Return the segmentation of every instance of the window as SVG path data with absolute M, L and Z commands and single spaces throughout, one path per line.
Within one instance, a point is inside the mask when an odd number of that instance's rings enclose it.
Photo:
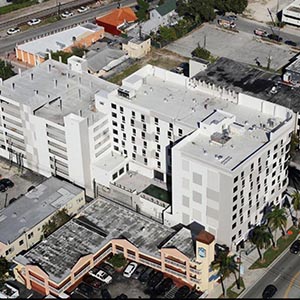
M 113 129 L 113 134 L 114 134 L 118 135 L 118 131 L 115 129 Z
M 237 201 L 238 196 L 236 194 L 233 198 L 233 202 Z
M 243 179 L 244 175 L 244 171 L 241 172 L 241 176 Z
M 277 154 L 276 152 L 273 156 L 273 159 L 276 159 L 277 158 Z
M 116 104 L 112 103 L 111 102 L 111 106 L 114 110 L 115 109 L 117 108 Z
M 117 122 L 113 121 L 112 124 L 114 126 L 118 126 Z
M 235 204 L 232 209 L 232 211 L 235 211 L 237 208 L 237 204 Z
M 112 112 L 112 116 L 113 118 L 117 118 L 117 114 L 114 112 Z
M 141 132 L 141 135 L 142 139 L 145 139 L 145 132 Z
M 278 146 L 278 145 L 277 143 L 274 147 L 274 151 L 277 150 Z
M 243 213 L 243 208 L 240 208 L 239 213 L 240 217 Z
M 258 165 L 262 164 L 261 163 L 261 158 L 259 158 L 258 161 Z
M 233 230 L 236 226 L 236 222 L 232 224 L 232 228 Z
M 257 178 L 257 183 L 259 183 L 260 179 L 259 175 Z
M 143 144 L 145 149 L 147 149 L 147 142 L 145 140 Z
M 136 129 L 134 127 L 132 130 L 133 135 L 136 136 Z
M 31 239 L 33 236 L 33 232 L 29 233 L 31 234 L 28 234 L 28 239 Z
M 131 138 L 131 142 L 134 143 L 135 143 L 135 137 L 133 135 Z
M 131 126 L 135 126 L 135 123 L 133 119 L 131 119 Z
M 144 158 L 144 163 L 146 166 L 148 162 L 147 158 Z
M 237 216 L 236 212 L 232 217 L 232 220 L 235 220 Z
M 178 135 L 181 136 L 183 135 L 183 130 L 179 128 L 178 131 Z
M 143 130 L 146 131 L 147 129 L 147 125 L 145 124 L 143 124 Z
M 122 123 L 125 123 L 126 119 L 125 120 L 125 116 L 122 116 Z
M 238 186 L 235 186 L 233 189 L 233 193 L 234 193 L 238 190 Z
M 169 123 L 169 129 L 172 130 L 173 130 L 173 124 L 171 123 Z
M 145 116 L 141 114 L 141 122 L 145 122 Z
M 268 150 L 267 154 L 267 158 L 271 157 L 270 156 L 270 150 Z
M 135 160 L 136 160 L 136 154 L 134 153 L 132 153 L 132 159 Z
M 146 156 L 146 150 L 144 149 L 142 149 L 142 152 L 143 156 Z
M 126 140 L 126 135 L 127 134 L 123 133 L 123 140 L 127 141 Z
M 236 183 L 238 181 L 238 177 L 237 175 L 234 179 L 234 183 Z
M 158 118 L 155 117 L 154 119 L 155 121 L 155 123 L 157 126 L 159 121 Z
M 252 206 L 252 200 L 249 200 L 249 208 L 253 207 Z
M 113 141 L 116 143 L 118 143 L 118 139 L 117 138 L 113 138 Z
M 160 152 L 161 151 L 161 147 L 158 143 L 157 145 L 157 151 Z
M 122 147 L 125 147 L 125 143 L 126 142 L 122 141 L 121 142 Z
M 132 111 L 132 119 L 135 119 L 135 113 L 136 112 Z
M 124 124 L 121 124 L 121 130 L 124 131 L 125 129 Z
M 161 165 L 160 161 L 157 161 L 157 167 L 160 168 L 161 168 Z
M 157 152 L 155 153 L 156 159 L 159 159 L 159 153 Z
M 245 186 L 245 180 L 242 180 L 242 188 L 246 187 Z
M 159 142 L 159 136 L 157 135 L 155 135 L 155 142 Z
M 240 238 L 242 234 L 242 230 L 239 230 L 238 235 Z M 242 220 L 240 223 L 242 224 Z
M 123 153 L 124 151 L 124 156 L 127 156 L 127 150 L 125 148 L 124 150 Z
M 168 138 L 171 139 L 172 137 L 172 132 L 170 131 L 168 131 Z
M 123 114 L 124 112 L 124 108 L 120 106 L 119 110 L 120 108 L 120 113 Z
M 247 215 L 248 219 L 250 217 L 251 213 L 250 209 L 249 211 L 248 209 Z
M 156 130 L 157 134 L 160 134 L 160 128 L 158 127 L 156 127 Z
M 119 151 L 119 147 L 118 146 L 114 146 L 114 150 Z
M 251 166 L 251 171 L 255 170 L 254 169 L 254 163 L 252 163 Z
M 236 235 L 232 236 L 232 240 L 231 238 L 232 242 L 234 242 L 236 238 Z
M 24 241 L 22 240 L 19 241 L 19 246 L 23 245 L 24 243 Z
M 262 166 L 259 166 L 258 170 L 259 174 L 260 174 L 262 170 Z
M 137 152 L 137 146 L 135 145 L 133 145 L 133 151 L 136 152 Z

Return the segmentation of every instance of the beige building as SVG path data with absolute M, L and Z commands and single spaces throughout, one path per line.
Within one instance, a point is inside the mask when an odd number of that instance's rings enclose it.
M 195 222 L 186 227 L 178 225 L 176 229 L 167 227 L 144 216 L 113 202 L 100 198 L 83 210 L 78 216 L 67 223 L 47 238 L 46 242 L 40 243 L 25 254 L 17 256 L 14 260 L 17 264 L 14 270 L 16 279 L 25 284 L 27 288 L 35 290 L 43 294 L 48 294 L 64 296 L 72 291 L 80 282 L 82 277 L 90 271 L 93 267 L 114 254 L 121 253 L 128 259 L 164 272 L 165 276 L 173 278 L 179 283 L 194 287 L 204 296 L 213 288 L 217 278 L 215 272 L 209 268 L 214 258 L 214 251 L 215 243 L 214 236 L 205 231 L 203 226 Z
M 134 58 L 141 58 L 148 54 L 151 50 L 151 40 L 150 38 L 145 40 L 137 38 L 134 38 L 122 44 L 122 49 L 127 53 L 129 57 Z
M 4 209 L 0 211 L 0 256 L 4 257 L 9 260 L 13 258 L 22 251 L 30 248 L 39 242 L 43 236 L 42 228 L 51 218 L 56 213 L 60 210 L 66 209 L 68 214 L 73 215 L 85 204 L 85 197 L 84 190 L 73 185 L 65 181 L 51 177 Z

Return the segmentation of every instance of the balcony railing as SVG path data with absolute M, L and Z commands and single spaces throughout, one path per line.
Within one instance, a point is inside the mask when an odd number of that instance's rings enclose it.
M 193 268 L 190 268 L 190 271 L 193 273 L 197 274 L 201 274 L 201 271 L 197 269 Z
M 153 267 L 161 269 L 161 265 L 159 263 L 155 263 L 151 261 L 145 260 L 147 259 L 140 258 L 140 262 L 142 262 L 142 263 L 147 265 Z
M 87 266 L 77 274 L 74 278 L 76 280 L 88 272 L 90 269 L 91 268 L 89 264 L 88 266 Z
M 166 266 L 166 270 L 167 272 L 175 275 L 186 279 L 186 275 L 184 274 L 169 268 L 169 267 Z
M 185 264 L 173 261 L 173 260 L 166 258 L 165 257 L 165 262 L 177 267 L 179 267 L 183 269 L 187 269 L 186 268 Z
M 94 260 L 94 264 L 98 263 L 100 261 L 106 257 L 106 256 L 112 252 L 112 247 L 111 247 L 104 252 L 98 257 Z

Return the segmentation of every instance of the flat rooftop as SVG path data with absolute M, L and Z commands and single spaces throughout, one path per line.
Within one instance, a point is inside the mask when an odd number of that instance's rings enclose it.
M 293 71 L 293 72 L 300 73 L 300 55 L 296 60 L 286 67 L 286 70 Z
M 289 11 L 293 12 L 300 13 L 300 0 L 297 0 L 291 3 L 286 7 L 285 7 L 284 11 L 285 9 L 285 13 L 287 13 Z
M 200 80 L 228 88 L 240 92 L 280 105 L 290 108 L 295 112 L 300 112 L 300 102 L 299 100 L 300 88 L 293 88 L 283 84 L 280 75 L 275 74 L 252 67 L 246 64 L 222 57 L 213 64 L 210 64 L 207 69 L 197 74 L 194 78 Z M 276 85 L 277 93 L 274 94 L 269 91 Z
M 188 238 L 192 241 L 191 231 L 187 229 L 183 230 L 173 229 L 156 222 L 120 205 L 105 199 L 99 198 L 91 203 L 80 215 L 77 219 L 73 219 L 64 225 L 47 238 L 23 255 L 16 256 L 15 260 L 23 264 L 38 264 L 50 277 L 50 279 L 58 283 L 62 281 L 70 272 L 80 257 L 93 253 L 95 253 L 108 243 L 111 239 L 125 238 L 137 247 L 141 252 L 155 256 L 160 257 L 159 249 L 163 247 L 176 247 L 191 259 L 196 255 L 191 249 L 192 245 Z
M 31 69 L 27 70 L 4 81 L 0 88 L 2 96 L 28 106 L 33 110 L 35 115 L 44 118 L 60 125 L 64 125 L 64 117 L 72 113 L 90 119 L 90 124 L 102 117 L 103 113 L 95 111 L 94 98 L 95 93 L 104 90 L 109 92 L 117 88 L 118 86 L 110 83 L 87 73 L 80 73 L 69 70 L 68 65 L 52 60 L 48 60 L 43 63 Z
M 73 45 L 74 41 L 74 37 L 78 41 L 100 30 L 104 30 L 104 28 L 91 23 L 86 23 L 88 24 L 81 25 L 49 35 L 23 44 L 18 45 L 17 48 L 24 51 L 44 57 L 45 57 L 47 53 L 61 51 Z
M 5 244 L 12 242 L 22 235 L 26 231 L 27 231 L 58 210 L 77 195 L 83 190 L 67 182 L 53 177 L 49 178 L 35 188 L 21 197 L 19 199 L 0 211 L 0 241 Z
M 101 169 L 109 172 L 118 167 L 124 162 L 125 158 L 125 157 L 120 154 L 119 152 L 111 151 L 107 151 L 105 155 L 101 156 L 99 159 L 94 162 L 92 164 Z

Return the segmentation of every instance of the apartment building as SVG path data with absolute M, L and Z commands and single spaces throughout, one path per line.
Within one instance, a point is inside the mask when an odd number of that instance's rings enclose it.
M 168 226 L 180 222 L 187 224 L 194 220 L 200 223 L 221 242 L 233 246 L 246 239 L 250 229 L 262 220 L 264 207 L 268 204 L 281 204 L 283 193 L 287 186 L 287 166 L 290 137 L 295 125 L 294 113 L 287 108 L 257 98 L 196 79 L 190 79 L 180 75 L 148 65 L 138 71 L 124 80 L 121 88 L 103 96 L 96 94 L 96 107 L 110 116 L 112 127 L 112 147 L 130 160 L 130 169 L 151 178 L 168 183 L 172 176 L 172 206 L 164 212 L 164 221 Z
M 43 294 L 63 297 L 79 283 L 84 275 L 96 265 L 114 254 L 123 253 L 127 259 L 159 270 L 170 276 L 174 276 L 186 284 L 206 293 L 212 289 L 217 279 L 216 272 L 210 269 L 210 265 L 214 258 L 214 236 L 205 231 L 204 227 L 194 222 L 188 226 L 180 226 L 176 230 L 160 224 L 120 205 L 101 198 L 94 201 L 77 216 L 59 229 L 42 242 L 23 255 L 19 255 L 14 260 L 17 264 L 14 273 L 17 280 L 25 284 L 27 288 L 35 290 Z
M 297 26 L 300 26 L 300 2 L 299 0 L 295 0 L 295 1 L 291 3 L 286 7 L 282 10 L 282 22 Z
M 96 110 L 94 103 L 94 96 L 97 91 L 108 92 L 115 90 L 117 86 L 84 72 L 84 65 L 79 57 L 71 57 L 68 65 L 50 59 L 32 69 L 23 72 L 5 81 L 0 81 L 0 155 L 41 174 L 45 176 L 57 175 L 86 188 L 86 193 L 93 196 L 92 165 L 103 152 L 110 148 L 109 124 L 107 116 L 100 111 Z
M 84 206 L 85 202 L 85 197 L 84 190 L 67 182 L 51 176 L 42 183 L 4 209 L 0 210 L 0 257 L 4 257 L 9 260 L 13 258 L 19 253 L 32 247 L 39 242 L 43 236 L 43 226 L 60 210 L 65 209 L 70 216 L 77 213 L 80 208 Z

